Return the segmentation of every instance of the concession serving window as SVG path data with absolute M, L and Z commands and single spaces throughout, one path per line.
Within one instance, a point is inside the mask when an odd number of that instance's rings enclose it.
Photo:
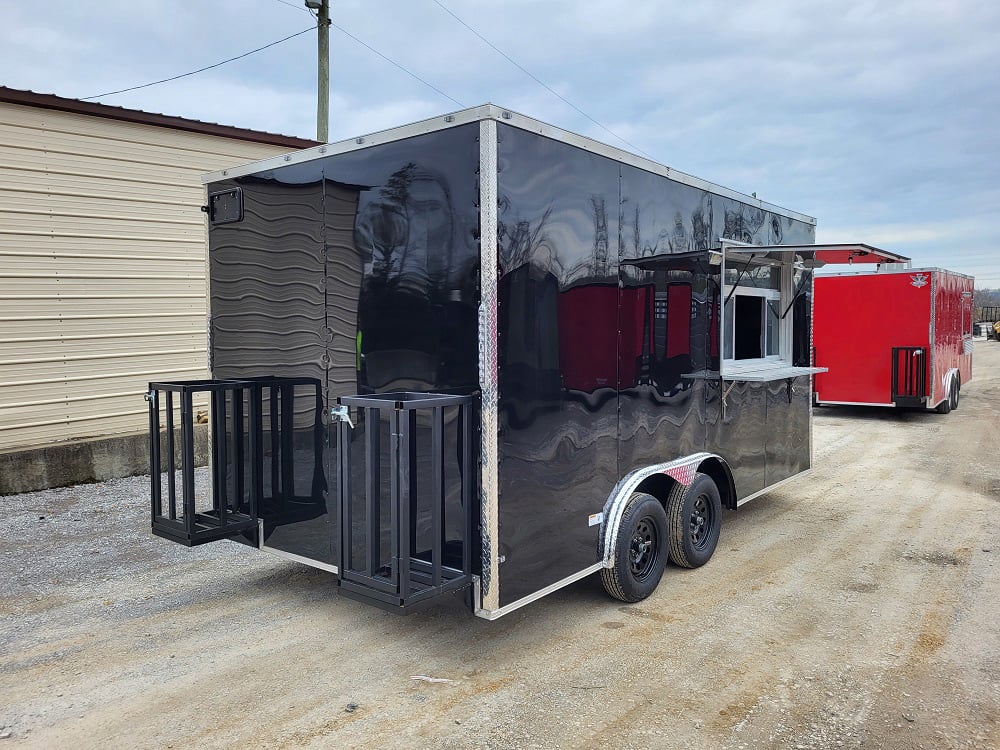
M 795 301 L 806 292 L 811 280 L 811 267 L 818 265 L 812 258 L 808 262 L 793 248 L 786 249 L 782 246 L 756 247 L 722 241 L 722 251 L 716 259 L 721 265 L 722 314 L 720 324 L 721 358 L 721 375 L 723 379 L 747 381 L 768 381 L 821 372 L 824 368 L 797 366 L 793 354 L 795 337 L 803 332 L 794 330 L 796 326 L 808 326 L 808 319 L 794 314 Z
M 796 302 L 810 291 L 813 270 L 827 264 L 901 263 L 909 259 L 865 244 L 792 245 L 755 246 L 731 240 L 720 240 L 720 250 L 712 252 L 712 263 L 721 265 L 721 288 L 723 307 L 720 323 L 721 359 L 721 377 L 726 380 L 768 381 L 824 372 L 826 368 L 796 365 L 795 340 L 809 340 L 810 315 L 794 315 Z

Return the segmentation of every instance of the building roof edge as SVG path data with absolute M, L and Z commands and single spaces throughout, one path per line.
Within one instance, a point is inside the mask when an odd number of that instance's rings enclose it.
M 135 123 L 181 130 L 197 133 L 266 144 L 298 150 L 319 145 L 318 141 L 184 118 L 108 105 L 0 86 L 0 102 L 62 111 Z

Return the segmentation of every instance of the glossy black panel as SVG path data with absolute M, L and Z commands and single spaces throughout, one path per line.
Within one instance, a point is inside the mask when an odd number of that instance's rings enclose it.
M 711 289 L 709 285 L 707 253 L 676 255 L 667 255 L 649 263 L 633 264 L 631 257 L 623 262 L 620 314 L 619 387 L 621 397 L 619 467 L 622 476 L 635 468 L 647 466 L 702 451 L 705 444 L 703 373 L 706 367 Z
M 339 246 L 357 247 L 364 279 L 356 309 L 331 299 L 331 316 L 346 321 L 356 316 L 357 338 L 352 349 L 358 356 L 357 393 L 396 390 L 471 392 L 478 387 L 478 145 L 478 124 L 472 124 L 329 158 L 329 175 L 340 182 L 367 186 L 360 193 L 353 237 L 330 238 L 333 261 L 330 265 L 331 284 L 350 270 L 341 268 Z M 336 396 L 354 387 L 347 370 L 330 382 Z
M 756 244 L 807 244 L 815 241 L 815 226 L 779 215 L 754 206 L 629 166 L 622 165 L 623 206 L 622 257 L 630 259 L 718 249 L 720 237 Z
M 728 391 L 723 414 L 719 366 L 719 276 L 709 264 L 708 248 L 718 248 L 720 236 L 760 244 L 813 242 L 814 227 L 538 136 L 500 125 L 501 278 L 500 283 L 500 461 L 501 605 L 511 603 L 588 565 L 594 558 L 596 530 L 581 527 L 588 514 L 599 511 L 619 478 L 631 470 L 706 450 L 718 452 L 732 462 L 740 497 L 763 489 L 766 480 L 767 390 L 763 384 L 737 384 Z M 790 470 L 790 441 L 783 434 L 775 475 Z M 783 417 L 789 430 L 803 426 L 789 413 Z
M 287 183 L 252 177 L 210 186 L 211 192 L 233 185 L 243 186 L 244 216 L 242 221 L 210 226 L 210 320 L 212 343 L 210 358 L 215 378 L 267 376 L 324 378 L 322 328 L 325 317 L 324 270 L 324 192 L 321 168 L 317 163 L 308 173 L 300 169 L 299 182 Z
M 477 173 L 479 154 L 477 123 L 331 157 L 325 160 L 327 179 L 340 185 L 360 187 L 356 206 L 343 191 L 327 203 L 327 323 L 329 340 L 328 397 L 332 403 L 338 396 L 404 390 L 470 394 L 478 389 L 479 222 Z M 462 528 L 456 437 L 452 424 L 445 452 L 447 538 L 455 539 Z M 417 423 L 414 464 L 418 488 L 431 487 L 427 424 Z M 414 542 L 421 551 L 430 525 L 429 505 L 423 495 L 414 509 Z M 361 467 L 369 423 L 361 419 L 351 434 L 354 467 Z M 388 529 L 389 503 L 381 505 L 382 529 Z M 388 471 L 382 473 L 382 497 L 389 498 Z M 391 432 L 384 423 L 379 440 L 388 441 Z M 383 553 L 388 549 L 386 536 L 379 545 Z M 479 560 L 477 547 L 472 560 Z
M 737 495 L 741 499 L 761 490 L 766 486 L 766 447 L 768 436 L 767 413 L 767 389 L 765 383 L 714 381 L 708 385 L 705 406 L 708 425 L 707 449 L 720 455 L 728 462 L 733 472 Z
M 722 454 L 733 466 L 741 497 L 765 487 L 765 401 L 760 385 L 740 384 L 729 393 L 723 420 L 719 376 L 719 277 L 709 265 L 707 249 L 718 248 L 720 237 L 761 244 L 805 243 L 814 241 L 813 226 L 632 167 L 622 165 L 622 275 L 620 372 L 622 376 L 620 473 L 705 450 Z
M 600 511 L 617 478 L 617 259 L 619 176 L 618 163 L 537 135 L 500 125 L 499 130 L 500 261 L 499 304 L 499 361 L 500 383 L 499 489 L 500 553 L 505 559 L 500 568 L 500 604 L 506 605 L 596 562 L 599 526 L 588 526 L 588 515 Z
M 393 390 L 471 392 L 478 386 L 477 310 L 478 306 L 478 124 L 474 124 L 273 170 L 210 186 L 210 193 L 237 186 L 244 192 L 244 220 L 210 228 L 213 375 L 218 378 L 269 376 L 314 378 L 320 385 L 323 405 L 330 406 L 338 396 Z M 295 392 L 295 468 L 297 503 L 313 505 L 307 518 L 292 517 L 277 500 L 265 514 L 265 544 L 322 561 L 339 564 L 336 494 L 336 430 L 324 423 L 323 411 L 307 405 Z M 321 466 L 322 481 L 299 487 L 310 474 L 299 463 Z M 364 445 L 366 424 L 361 420 L 352 435 L 352 451 Z
M 766 477 L 769 486 L 810 468 L 809 402 L 810 398 L 809 376 L 801 376 L 793 379 L 773 381 L 767 384 L 767 414 Z

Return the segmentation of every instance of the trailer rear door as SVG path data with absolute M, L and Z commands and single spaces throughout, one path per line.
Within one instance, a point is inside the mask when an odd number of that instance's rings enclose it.
M 903 397 L 911 406 L 928 396 L 926 388 L 931 318 L 931 286 L 926 274 L 881 273 L 860 275 L 818 276 L 815 282 L 814 311 L 814 350 L 816 363 L 830 370 L 816 376 L 815 387 L 820 402 L 893 406 L 895 396 Z

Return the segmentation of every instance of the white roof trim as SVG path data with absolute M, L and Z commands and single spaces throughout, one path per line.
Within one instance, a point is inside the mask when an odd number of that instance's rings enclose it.
M 490 119 L 550 138 L 688 185 L 812 225 L 816 225 L 816 218 L 766 202 L 754 197 L 693 176 L 632 153 L 491 104 L 490 103 L 431 118 L 407 125 L 270 158 L 204 175 L 201 180 L 206 184 L 305 162 L 446 129 L 469 123 Z

